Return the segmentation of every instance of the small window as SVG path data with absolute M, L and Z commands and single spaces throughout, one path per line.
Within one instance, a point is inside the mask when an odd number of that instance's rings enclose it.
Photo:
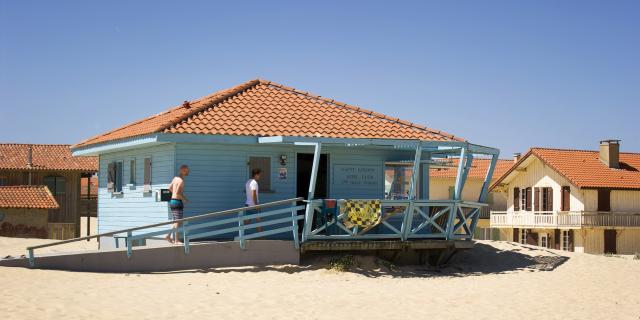
M 55 196 L 60 196 L 65 194 L 66 192 L 66 185 L 65 178 L 60 176 L 49 176 L 44 178 L 44 183 L 49 189 L 51 193 Z
M 571 237 L 570 230 L 563 230 L 562 233 L 562 245 L 561 249 L 564 251 L 571 251 Z
M 527 209 L 527 188 L 524 188 L 520 189 L 520 210 L 526 211 Z
M 134 185 L 136 184 L 136 161 L 137 160 L 133 159 L 131 160 L 130 161 L 130 171 L 129 180 L 129 184 Z
M 261 192 L 267 191 L 271 191 L 271 167 L 270 163 L 271 157 L 249 157 L 249 176 L 251 176 L 251 172 L 255 169 L 260 169 L 261 171 L 260 177 L 258 181 L 259 188 Z
M 610 189 L 598 189 L 597 194 L 597 210 L 600 211 L 609 211 L 611 210 L 610 203 Z
M 411 180 L 413 172 L 413 164 L 395 163 L 385 163 L 385 199 L 400 200 L 408 199 L 410 190 Z M 419 183 L 415 184 L 419 186 Z M 420 194 L 417 191 L 416 194 Z
M 116 162 L 112 162 L 108 164 L 108 181 L 107 183 L 108 191 L 114 193 L 118 193 L 122 192 L 122 181 L 123 173 L 122 171 L 123 163 L 120 161 Z
M 152 178 L 152 159 L 150 158 L 145 158 L 144 161 L 144 192 L 151 192 Z
M 9 185 L 9 182 L 8 177 L 4 176 L 0 176 L 0 186 L 5 186 Z
M 520 243 L 523 244 L 527 244 L 527 239 L 529 231 L 528 229 L 523 229 L 521 230 L 520 239 Z

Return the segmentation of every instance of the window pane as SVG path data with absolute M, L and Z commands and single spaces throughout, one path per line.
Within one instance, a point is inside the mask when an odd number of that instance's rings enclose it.
M 129 183 L 133 185 L 135 185 L 136 181 L 136 163 L 135 159 L 130 161 L 130 176 Z
M 66 193 L 66 186 L 64 177 L 56 177 L 55 180 L 55 186 L 56 184 L 55 191 L 55 195 L 62 195 Z
M 408 199 L 409 195 L 411 180 L 413 169 L 412 165 L 390 164 L 385 164 L 385 199 Z

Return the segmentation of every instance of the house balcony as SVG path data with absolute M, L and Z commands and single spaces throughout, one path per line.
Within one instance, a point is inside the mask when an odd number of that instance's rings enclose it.
M 517 212 L 509 211 L 491 211 L 490 218 L 490 226 L 496 228 L 551 228 L 576 229 L 585 227 L 590 228 L 596 228 L 600 227 L 609 228 L 613 227 L 636 228 L 640 228 L 640 212 L 601 212 L 579 211 L 521 211 Z

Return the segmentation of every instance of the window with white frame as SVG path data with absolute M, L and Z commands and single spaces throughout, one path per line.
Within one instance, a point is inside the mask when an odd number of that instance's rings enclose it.
M 115 161 L 108 164 L 107 181 L 107 187 L 109 192 L 114 193 L 122 193 L 123 177 L 123 161 Z
M 527 244 L 528 229 L 523 229 L 521 230 L 520 239 L 520 243 L 523 244 Z
M 570 235 L 570 231 L 568 230 L 563 230 L 562 233 L 562 242 L 561 249 L 564 251 L 570 251 L 570 240 L 571 242 Z
M 540 241 L 540 246 L 546 248 L 550 247 L 549 246 L 549 241 L 548 234 L 541 234 Z

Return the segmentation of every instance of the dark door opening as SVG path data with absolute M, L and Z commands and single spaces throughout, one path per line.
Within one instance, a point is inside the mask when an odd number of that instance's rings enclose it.
M 616 240 L 617 236 L 616 230 L 614 229 L 612 230 L 604 230 L 604 253 L 616 254 L 617 252 L 616 248 L 617 246 Z
M 296 196 L 307 199 L 311 177 L 314 154 L 299 153 L 297 156 L 296 185 Z M 314 198 L 319 199 L 326 198 L 328 195 L 328 159 L 326 154 L 321 154 L 319 164 L 315 188 Z

